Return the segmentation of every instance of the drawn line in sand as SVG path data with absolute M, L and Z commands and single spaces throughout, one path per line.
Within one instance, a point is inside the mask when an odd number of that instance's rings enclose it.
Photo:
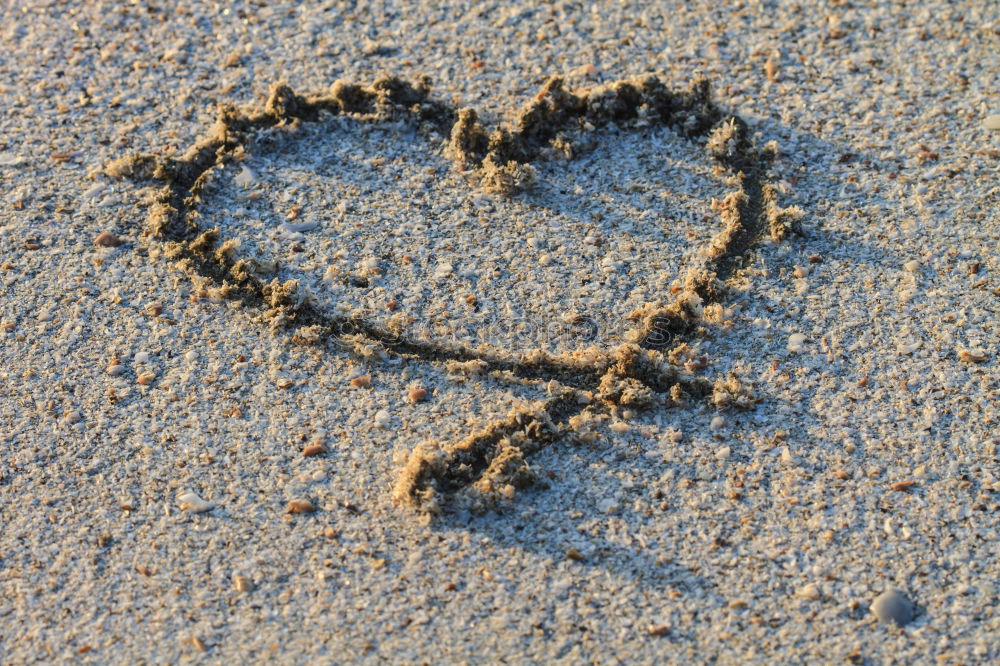
M 265 106 L 245 109 L 222 104 L 214 127 L 179 159 L 134 155 L 107 165 L 107 175 L 163 183 L 149 202 L 146 233 L 164 242 L 164 254 L 186 271 L 214 281 L 223 295 L 266 310 L 274 329 L 292 329 L 295 341 L 320 345 L 345 343 L 360 352 L 375 347 L 387 353 L 439 365 L 451 372 L 490 375 L 501 381 L 544 384 L 551 398 L 521 408 L 454 443 L 425 442 L 414 447 L 394 486 L 395 501 L 431 515 L 442 508 L 444 500 L 480 509 L 510 496 L 534 478 L 524 458 L 559 439 L 589 441 L 595 421 L 620 408 L 636 409 L 680 405 L 689 400 L 709 400 L 719 407 L 747 408 L 757 401 L 751 389 L 732 375 L 710 382 L 680 369 L 663 350 L 705 330 L 704 309 L 721 304 L 727 292 L 725 283 L 738 269 L 746 252 L 767 234 L 780 241 L 793 230 L 803 211 L 778 207 L 775 189 L 767 180 L 768 168 L 778 151 L 773 142 L 759 150 L 751 141 L 745 121 L 724 112 L 711 98 L 707 79 L 697 78 L 686 91 L 671 91 L 654 75 L 573 91 L 567 90 L 561 77 L 550 78 L 530 103 L 507 125 L 487 131 L 474 109 L 457 109 L 431 98 L 427 79 L 412 83 L 386 76 L 367 86 L 337 81 L 328 94 L 298 95 L 285 84 L 275 85 Z M 556 355 L 537 350 L 517 355 L 501 350 L 484 350 L 412 339 L 359 317 L 329 315 L 297 292 L 297 281 L 278 282 L 258 262 L 237 256 L 236 243 L 222 239 L 218 229 L 200 226 L 198 206 L 211 173 L 238 157 L 259 130 L 293 129 L 301 122 L 317 122 L 344 113 L 366 122 L 413 121 L 448 136 L 443 151 L 474 185 L 502 195 L 530 187 L 536 176 L 531 164 L 565 133 L 585 127 L 667 125 L 691 140 L 704 143 L 709 156 L 727 171 L 736 189 L 714 205 L 723 227 L 689 266 L 680 293 L 668 304 L 632 314 L 639 323 L 629 342 L 607 351 L 592 349 Z

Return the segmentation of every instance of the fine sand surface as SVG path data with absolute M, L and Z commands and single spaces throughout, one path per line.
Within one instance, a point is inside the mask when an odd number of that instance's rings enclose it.
M 1000 19 L 995 2 L 601 3 L 382 4 L 376 12 L 351 3 L 6 1 L 0 12 L 0 664 L 17 663 L 996 663 L 1000 658 L 1000 459 L 1000 130 Z M 689 85 L 707 79 L 711 102 Z

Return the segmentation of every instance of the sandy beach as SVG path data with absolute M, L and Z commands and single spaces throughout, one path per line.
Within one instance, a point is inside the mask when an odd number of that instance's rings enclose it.
M 0 663 L 732 663 L 985 664 L 999 661 L 1000 283 L 1000 16 L 992 2 L 664 3 L 487 3 L 53 2 L 30 0 L 0 7 L 0 635 Z

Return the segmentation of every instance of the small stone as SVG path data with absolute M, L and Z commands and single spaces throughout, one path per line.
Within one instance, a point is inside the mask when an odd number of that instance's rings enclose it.
M 292 514 L 311 513 L 316 511 L 315 505 L 310 501 L 306 499 L 301 499 L 299 500 L 293 500 L 288 503 L 287 509 L 287 513 Z
M 569 548 L 566 552 L 566 557 L 574 561 L 584 561 L 586 558 L 582 552 L 576 548 Z
M 325 447 L 321 444 L 313 444 L 305 447 L 302 451 L 303 456 L 310 457 L 314 456 L 319 455 L 325 451 Z
M 416 388 L 408 390 L 407 397 L 410 402 L 415 403 L 423 402 L 427 397 L 428 394 L 426 390 L 422 388 Z
M 391 416 L 385 409 L 380 409 L 375 413 L 374 418 L 375 425 L 379 427 L 386 427 L 391 420 Z
M 181 510 L 193 513 L 203 513 L 212 510 L 215 505 L 203 499 L 193 492 L 185 492 L 178 496 L 177 500 L 180 504 Z
M 872 613 L 882 622 L 894 622 L 900 627 L 906 625 L 913 619 L 914 609 L 912 602 L 900 591 L 895 589 L 888 589 L 873 600 L 871 608 Z
M 151 372 L 146 372 L 141 374 L 137 378 L 137 383 L 141 385 L 148 385 L 152 384 L 156 377 L 155 373 Z
M 197 351 L 190 350 L 185 353 L 185 358 L 188 362 L 192 362 L 198 359 L 198 355 Z
M 984 119 L 983 124 L 983 128 L 990 130 L 1000 130 L 1000 114 L 992 114 Z
M 163 310 L 163 305 L 156 303 L 152 303 L 146 306 L 146 311 L 148 315 L 154 316 L 158 316 L 162 314 Z
M 709 426 L 711 430 L 719 430 L 725 427 L 726 423 L 725 419 L 721 416 L 714 416 L 710 422 Z
M 150 356 L 148 352 L 139 352 L 134 355 L 134 361 L 137 363 L 148 363 L 150 359 Z
M 920 268 L 920 262 L 916 260 L 911 260 L 904 263 L 903 267 L 907 272 L 914 273 L 918 272 Z
M 255 585 L 253 581 L 248 577 L 240 575 L 236 575 L 233 580 L 234 586 L 236 590 L 242 593 L 248 593 L 254 591 Z
M 106 367 L 106 373 L 111 376 L 119 376 L 125 372 L 125 366 L 119 363 L 115 363 Z
M 789 336 L 787 344 L 787 349 L 792 352 L 800 352 L 803 350 L 806 340 L 806 336 L 800 333 L 796 333 Z
M 104 231 L 95 238 L 94 243 L 99 246 L 109 248 L 118 247 L 123 244 L 123 241 L 113 234 Z

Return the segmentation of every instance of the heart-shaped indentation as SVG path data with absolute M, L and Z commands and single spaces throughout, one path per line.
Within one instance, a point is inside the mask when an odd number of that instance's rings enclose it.
M 562 436 L 587 437 L 590 418 L 603 411 L 677 405 L 708 397 L 718 406 L 752 406 L 755 397 L 734 376 L 710 382 L 658 351 L 703 327 L 706 307 L 721 309 L 725 286 L 747 250 L 767 233 L 780 240 L 792 227 L 802 211 L 780 209 L 765 174 L 775 148 L 755 149 L 743 122 L 712 103 L 705 80 L 674 93 L 654 77 L 645 77 L 572 93 L 555 77 L 510 124 L 487 133 L 472 110 L 457 110 L 429 98 L 427 85 L 382 78 L 369 87 L 338 82 L 327 95 L 301 96 L 279 85 L 264 108 L 242 111 L 223 106 L 217 126 L 179 161 L 135 156 L 109 166 L 111 175 L 156 178 L 165 184 L 150 208 L 149 233 L 166 241 L 165 256 L 216 283 L 215 292 L 267 307 L 273 325 L 294 327 L 293 340 L 305 344 L 346 343 L 366 353 L 381 350 L 445 366 L 450 372 L 491 372 L 501 379 L 544 384 L 551 398 L 523 408 L 450 446 L 428 441 L 415 448 L 396 485 L 395 498 L 433 512 L 442 494 L 467 493 L 477 505 L 507 496 L 532 477 L 523 457 Z M 541 186 L 516 196 L 496 198 L 469 190 L 463 181 L 508 195 L 541 180 Z M 598 343 L 581 350 L 578 333 L 560 327 L 587 323 Z M 575 145 L 584 145 L 584 157 L 567 163 Z M 593 130 L 611 125 L 634 130 L 606 129 L 595 143 Z M 706 211 L 714 211 L 718 230 L 712 233 Z M 706 150 L 714 165 L 703 165 L 698 158 Z

